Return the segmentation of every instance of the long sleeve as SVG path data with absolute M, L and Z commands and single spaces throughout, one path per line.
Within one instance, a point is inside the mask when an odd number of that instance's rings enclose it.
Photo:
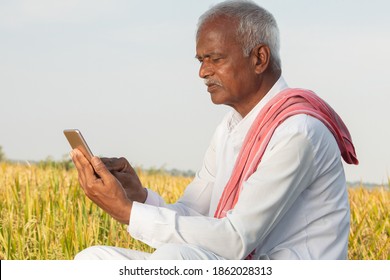
M 227 259 L 241 259 L 246 257 L 253 249 L 257 248 L 260 255 L 275 250 L 276 244 L 290 244 L 291 238 L 295 238 L 297 248 L 303 247 L 302 252 L 296 253 L 296 258 L 311 258 L 304 242 L 311 237 L 303 236 L 302 230 L 309 224 L 308 217 L 303 217 L 305 211 L 311 211 L 306 207 L 312 207 L 326 198 L 320 196 L 313 200 L 310 193 L 305 193 L 313 184 L 314 178 L 318 177 L 327 168 L 333 177 L 339 174 L 338 168 L 332 168 L 321 166 L 321 162 L 330 160 L 319 157 L 331 157 L 334 163 L 340 156 L 336 144 L 330 133 L 324 126 L 307 116 L 297 116 L 289 119 L 275 133 L 256 172 L 249 178 L 245 184 L 235 208 L 227 214 L 226 218 L 218 219 L 205 214 L 207 210 L 206 203 L 198 203 L 199 199 L 209 197 L 213 186 L 195 185 L 201 181 L 195 180 L 194 190 L 199 187 L 201 196 L 191 200 L 190 195 L 178 205 L 169 207 L 159 207 L 135 203 L 132 211 L 129 231 L 132 236 L 156 248 L 166 243 L 186 243 L 195 245 L 211 251 Z M 296 225 L 292 225 L 284 218 L 290 214 L 291 208 L 295 213 Z M 275 233 L 275 227 L 279 227 L 284 224 L 287 228 L 280 232 Z M 328 196 L 328 192 L 323 189 L 323 195 Z M 334 229 L 326 227 L 327 231 Z M 309 197 L 311 201 L 305 203 Z M 329 185 L 325 182 L 324 187 Z

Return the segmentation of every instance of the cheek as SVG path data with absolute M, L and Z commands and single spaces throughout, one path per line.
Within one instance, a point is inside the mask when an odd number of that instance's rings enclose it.
M 242 70 L 234 72 L 234 80 L 235 86 L 241 89 L 247 89 L 252 88 L 256 80 L 256 76 L 254 74 L 251 70 L 249 65 L 245 65 L 240 68 Z
M 233 68 L 229 67 L 222 67 L 215 72 L 215 78 L 221 82 L 224 89 L 228 90 L 236 87 L 236 84 L 239 77 L 239 73 Z

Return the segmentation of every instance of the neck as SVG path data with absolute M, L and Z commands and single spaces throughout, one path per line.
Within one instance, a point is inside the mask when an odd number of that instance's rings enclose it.
M 278 70 L 276 71 L 271 71 L 264 73 L 260 79 L 259 80 L 259 85 L 258 89 L 250 101 L 245 103 L 242 107 L 238 108 L 234 108 L 243 118 L 259 103 L 270 90 L 278 80 L 281 76 L 281 72 L 282 71 Z

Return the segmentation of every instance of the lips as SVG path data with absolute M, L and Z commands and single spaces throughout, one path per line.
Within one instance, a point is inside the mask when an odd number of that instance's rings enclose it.
M 216 90 L 219 86 L 220 85 L 214 84 L 209 84 L 208 87 L 208 92 L 212 92 Z

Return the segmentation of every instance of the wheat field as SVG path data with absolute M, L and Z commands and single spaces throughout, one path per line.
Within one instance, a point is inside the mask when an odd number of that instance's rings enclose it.
M 30 165 L 15 164 L 3 162 L 0 167 L 0 259 L 17 260 L 65 260 L 72 259 L 77 252 L 89 246 L 101 244 L 124 247 L 151 252 L 151 248 L 131 238 L 127 232 L 125 227 L 114 220 L 89 201 L 78 186 L 77 176 L 76 172 L 69 162 L 65 164 L 49 163 Z M 388 186 L 369 189 L 362 186 L 358 188 L 350 188 L 349 193 L 351 208 L 351 229 L 349 241 L 349 259 L 360 260 L 390 260 L 390 224 L 389 220 L 390 212 L 390 192 Z M 167 202 L 174 202 L 181 194 L 185 186 L 192 180 L 188 177 L 173 176 L 163 172 L 146 172 L 139 169 L 137 171 L 144 186 L 148 186 L 162 195 Z

